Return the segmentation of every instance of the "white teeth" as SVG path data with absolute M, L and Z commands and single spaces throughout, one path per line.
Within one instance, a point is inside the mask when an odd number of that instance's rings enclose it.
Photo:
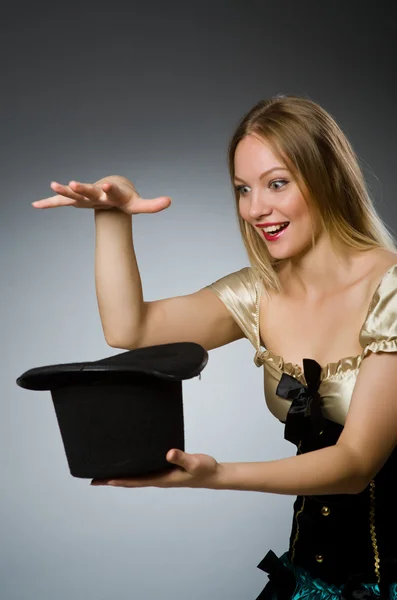
M 265 232 L 274 232 L 279 230 L 287 223 L 285 223 L 281 225 L 276 225 L 265 227 L 263 228 Z

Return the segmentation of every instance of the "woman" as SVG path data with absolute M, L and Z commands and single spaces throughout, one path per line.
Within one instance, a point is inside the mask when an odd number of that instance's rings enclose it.
M 247 463 L 218 463 L 213 457 L 170 449 L 166 458 L 178 468 L 161 476 L 92 483 L 131 487 L 145 486 L 251 490 L 296 495 L 289 548 L 279 559 L 271 550 L 258 566 L 269 574 L 269 581 L 259 598 L 282 599 L 397 598 L 397 519 L 393 494 L 393 476 L 397 471 L 397 254 L 394 242 L 372 205 L 353 149 L 331 116 L 313 101 L 295 96 L 277 96 L 254 106 L 240 123 L 229 145 L 229 166 L 235 193 L 241 231 L 251 264 L 190 295 L 145 303 L 132 242 L 131 214 L 160 211 L 171 205 L 168 196 L 144 201 L 129 180 L 117 176 L 107 177 L 92 185 L 71 181 L 68 186 L 51 183 L 56 195 L 32 204 L 39 209 L 66 205 L 95 209 L 96 233 L 96 284 L 99 310 L 106 341 L 113 347 L 128 349 L 176 341 L 195 341 L 209 350 L 246 336 L 255 347 L 255 365 L 264 367 L 265 398 L 271 412 L 284 424 L 284 437 L 297 446 L 296 456 L 274 461 Z

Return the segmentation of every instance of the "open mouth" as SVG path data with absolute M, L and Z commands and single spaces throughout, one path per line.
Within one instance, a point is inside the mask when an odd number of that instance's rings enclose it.
M 289 224 L 289 222 L 287 222 L 284 224 L 275 231 L 269 232 L 265 232 L 267 231 L 263 230 L 265 236 L 274 237 L 277 235 L 286 228 Z

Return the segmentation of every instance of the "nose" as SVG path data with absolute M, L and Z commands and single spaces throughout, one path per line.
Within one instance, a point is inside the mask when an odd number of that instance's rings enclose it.
M 260 219 L 262 217 L 267 217 L 271 214 L 273 209 L 271 205 L 267 200 L 264 193 L 259 192 L 251 194 L 251 199 L 248 212 L 251 219 L 256 220 Z

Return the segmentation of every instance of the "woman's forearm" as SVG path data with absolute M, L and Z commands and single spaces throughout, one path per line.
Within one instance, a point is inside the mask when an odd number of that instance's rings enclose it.
M 96 241 L 95 246 L 95 281 L 98 307 L 105 339 L 109 345 L 118 345 L 123 340 L 133 347 L 138 337 L 143 318 L 144 304 L 141 280 L 133 245 L 132 232 L 132 216 L 117 209 L 95 210 Z M 99 181 L 101 182 L 114 180 L 119 185 L 123 185 L 123 178 L 109 177 Z
M 219 463 L 219 473 L 215 484 L 216 489 L 257 491 L 277 494 L 304 495 L 347 494 L 355 494 L 361 491 L 367 484 L 364 477 L 360 474 L 352 453 L 342 445 L 336 445 L 326 448 L 287 458 L 265 462 Z

